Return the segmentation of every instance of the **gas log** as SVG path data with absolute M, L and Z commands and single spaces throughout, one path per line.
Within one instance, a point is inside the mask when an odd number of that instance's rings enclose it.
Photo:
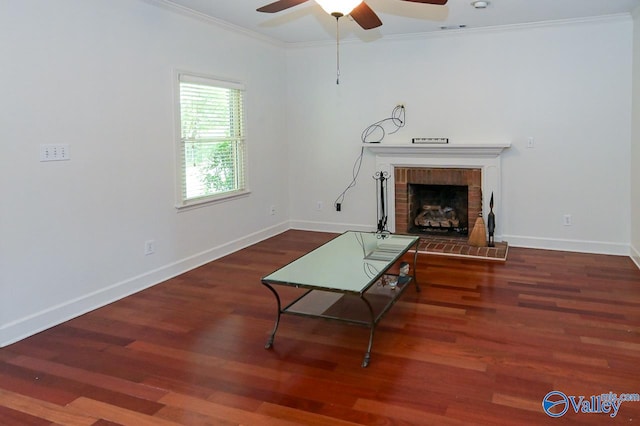
M 445 207 L 438 205 L 423 205 L 421 209 L 414 219 L 414 224 L 419 227 L 424 228 L 456 228 L 460 227 L 460 221 L 454 208 L 446 206 Z

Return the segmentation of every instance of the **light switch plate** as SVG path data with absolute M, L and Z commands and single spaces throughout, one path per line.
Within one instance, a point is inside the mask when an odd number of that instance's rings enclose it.
M 69 144 L 40 144 L 40 162 L 49 161 L 59 161 L 70 160 Z

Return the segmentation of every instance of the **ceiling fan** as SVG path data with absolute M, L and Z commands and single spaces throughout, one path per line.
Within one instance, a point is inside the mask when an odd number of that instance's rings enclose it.
M 356 23 L 366 30 L 372 29 L 381 26 L 382 22 L 375 12 L 362 0 L 315 0 L 327 13 L 337 18 L 350 15 Z M 309 0 L 278 0 L 257 9 L 258 12 L 273 13 L 279 12 L 298 5 L 304 3 Z M 437 5 L 445 5 L 448 0 L 400 0 L 417 3 Z
M 340 49 L 338 19 L 344 16 L 350 15 L 356 23 L 366 30 L 376 28 L 382 25 L 382 22 L 375 12 L 362 0 L 315 0 L 327 13 L 336 18 L 336 22 L 337 36 L 336 40 L 337 48 L 336 54 L 337 60 L 337 75 L 336 84 L 340 84 Z M 257 9 L 258 12 L 272 13 L 276 13 L 306 2 L 309 0 L 278 0 Z M 445 5 L 449 0 L 401 0 L 417 3 L 437 5 Z

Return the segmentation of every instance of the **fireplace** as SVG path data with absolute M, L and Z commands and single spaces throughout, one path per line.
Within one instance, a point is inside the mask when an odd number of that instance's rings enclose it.
M 479 215 L 487 217 L 490 197 L 494 194 L 494 211 L 496 218 L 495 241 L 500 241 L 502 224 L 505 220 L 501 206 L 501 153 L 510 147 L 510 143 L 475 143 L 423 144 L 370 143 L 362 145 L 376 155 L 375 168 L 376 172 L 385 172 L 389 174 L 388 199 L 390 207 L 388 211 L 388 228 L 391 232 L 408 233 L 409 215 L 407 184 L 445 185 L 468 186 L 468 198 L 467 225 L 472 229 Z
M 449 235 L 456 236 L 467 236 L 470 224 L 472 226 L 482 210 L 481 191 L 482 174 L 480 168 L 472 168 L 396 167 L 394 171 L 395 193 L 395 227 L 397 233 Z

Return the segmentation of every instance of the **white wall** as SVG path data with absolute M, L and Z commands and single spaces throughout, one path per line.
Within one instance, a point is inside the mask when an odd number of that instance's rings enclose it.
M 79 0 L 51 1 L 0 1 L 0 180 L 2 199 L 0 222 L 0 346 L 162 280 L 204 262 L 286 229 L 288 213 L 285 122 L 274 119 L 274 111 L 285 110 L 285 48 L 144 2 L 127 0 L 92 1 Z M 248 144 L 251 195 L 235 201 L 177 213 L 175 206 L 174 69 L 181 69 L 242 81 L 247 86 Z M 69 143 L 72 161 L 39 163 L 39 145 L 45 143 Z M 156 240 L 156 254 L 145 257 L 142 249 L 146 239 Z M 267 213 L 271 204 L 279 210 L 273 217 Z
M 542 25 L 480 31 L 471 30 L 428 37 L 370 42 L 344 43 L 341 48 L 341 85 L 335 85 L 335 45 L 306 46 L 288 51 L 289 75 L 288 94 L 291 171 L 291 217 L 293 226 L 305 229 L 375 228 L 374 155 L 366 153 L 357 186 L 348 193 L 341 214 L 334 211 L 330 205 L 351 180 L 352 165 L 360 149 L 360 134 L 366 126 L 387 116 L 399 101 L 407 106 L 407 126 L 383 142 L 409 142 L 414 137 L 449 137 L 451 142 L 512 142 L 512 147 L 503 154 L 502 181 L 502 220 L 503 238 L 513 245 L 629 255 L 630 237 L 630 183 L 632 20 L 626 16 L 556 25 Z M 573 226 L 563 226 L 563 214 L 572 214 Z M 535 149 L 526 148 L 527 137 L 535 137 Z M 323 211 L 316 211 L 317 200 L 325 202 Z
M 633 54 L 633 123 L 632 132 L 631 179 L 631 251 L 632 257 L 636 264 L 640 267 L 640 6 L 634 11 Z

